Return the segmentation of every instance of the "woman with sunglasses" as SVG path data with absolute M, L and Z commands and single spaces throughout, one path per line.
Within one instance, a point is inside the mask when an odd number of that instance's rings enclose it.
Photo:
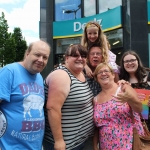
M 48 76 L 45 80 L 45 96 L 47 100 L 46 104 L 45 113 L 45 119 L 46 123 L 45 130 L 45 134 L 44 138 L 43 145 L 44 150 L 82 150 L 86 141 L 88 137 L 93 135 L 94 130 L 93 115 L 93 108 L 92 101 L 93 95 L 91 90 L 88 84 L 82 71 L 86 63 L 87 51 L 83 46 L 79 45 L 72 45 L 67 48 L 65 55 L 65 64 L 56 68 Z
M 136 127 L 139 132 L 140 136 L 144 134 L 143 128 L 139 117 L 137 115 L 137 121 L 136 119 L 135 125 L 133 125 L 130 112 L 131 108 L 135 112 L 141 112 L 142 110 L 142 105 L 139 99 L 136 92 L 131 86 L 127 84 L 123 84 L 120 86 L 116 83 L 114 81 L 115 75 L 113 69 L 106 63 L 100 63 L 96 68 L 94 73 L 94 77 L 96 81 L 101 85 L 102 90 L 98 95 L 94 97 L 93 101 L 94 107 L 94 121 L 97 128 L 96 128 L 94 136 L 94 150 L 130 150 L 132 149 L 133 133 L 133 127 Z M 97 146 L 98 141 L 99 143 L 99 149 Z
M 142 62 L 140 58 L 137 53 L 131 50 L 130 50 L 126 52 L 125 52 L 122 57 L 121 59 L 120 74 L 120 79 L 123 79 L 129 82 L 133 88 L 140 89 L 146 89 L 150 90 L 150 72 L 149 74 L 150 69 L 147 68 L 143 66 Z M 147 120 L 146 121 L 147 125 L 150 130 L 150 118 Z M 147 104 L 150 106 L 150 103 Z

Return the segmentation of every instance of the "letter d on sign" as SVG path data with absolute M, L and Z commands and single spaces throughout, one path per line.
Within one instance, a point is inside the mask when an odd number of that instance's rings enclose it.
M 79 31 L 81 28 L 81 23 L 79 22 L 74 22 L 74 31 Z

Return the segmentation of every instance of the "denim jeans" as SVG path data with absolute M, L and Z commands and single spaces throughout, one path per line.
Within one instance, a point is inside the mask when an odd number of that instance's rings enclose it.
M 48 142 L 45 140 L 43 140 L 43 150 L 54 150 L 54 145 L 53 144 Z M 71 150 L 83 150 L 85 143 L 84 141 L 82 144 L 78 146 Z

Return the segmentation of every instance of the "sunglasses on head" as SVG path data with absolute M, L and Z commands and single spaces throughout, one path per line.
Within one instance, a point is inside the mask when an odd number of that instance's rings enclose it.
M 82 54 L 81 55 L 75 54 L 70 54 L 72 55 L 68 55 L 75 58 L 80 58 L 78 57 L 85 58 L 86 58 L 86 55 Z

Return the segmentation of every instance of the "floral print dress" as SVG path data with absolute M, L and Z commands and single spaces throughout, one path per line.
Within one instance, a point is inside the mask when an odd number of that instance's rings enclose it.
M 95 97 L 94 100 L 94 120 L 95 124 L 99 129 L 99 136 L 100 150 L 132 150 L 133 132 L 133 127 L 134 125 L 138 130 L 140 135 L 143 135 L 144 132 L 141 124 L 139 115 L 136 113 L 134 113 L 135 123 L 133 126 L 133 124 L 131 119 L 130 108 L 128 104 L 126 103 L 123 104 L 119 102 L 117 102 L 113 99 L 110 100 L 104 103 L 100 104 L 97 103 L 97 97 Z

